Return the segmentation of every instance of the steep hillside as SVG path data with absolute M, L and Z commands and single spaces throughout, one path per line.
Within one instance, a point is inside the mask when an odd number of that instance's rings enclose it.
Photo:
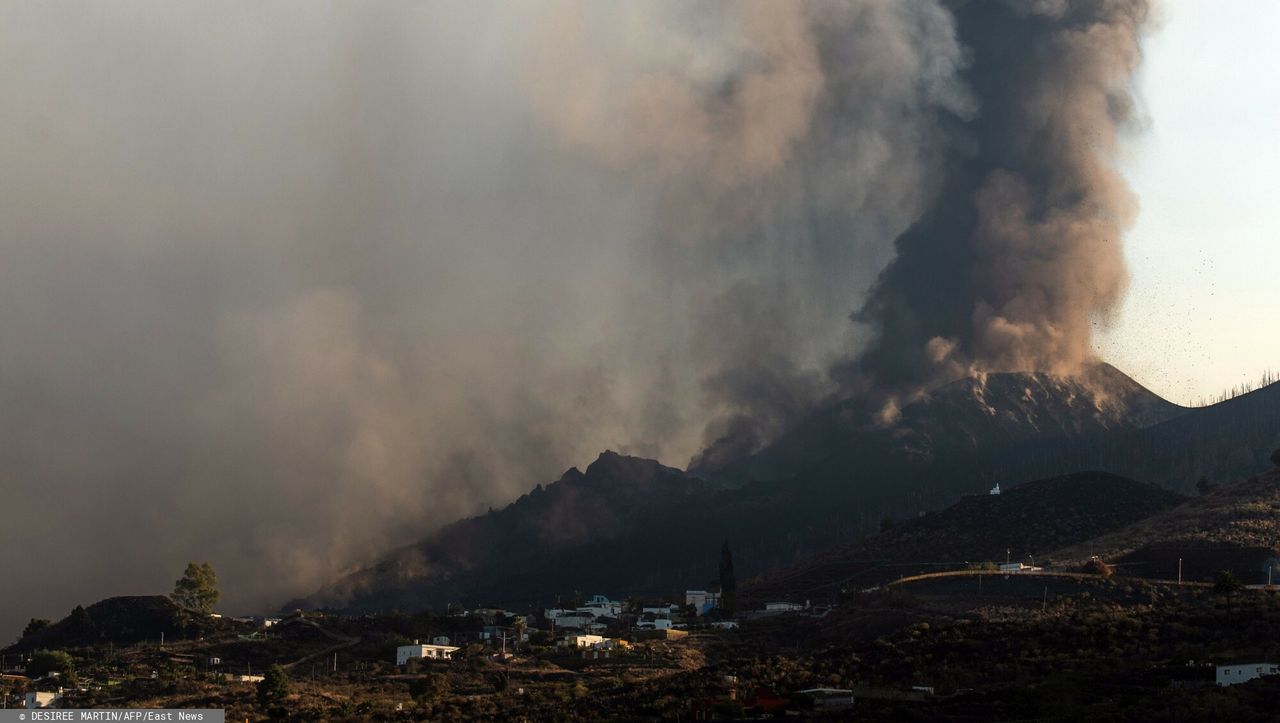
M 1219 483 L 1242 479 L 1270 466 L 1268 458 L 1273 449 L 1280 448 L 1280 382 L 1221 403 L 1192 410 L 1176 418 L 1142 429 L 1106 436 L 1046 458 L 1047 465 L 1056 468 L 1101 468 L 1189 493 L 1202 474 Z
M 1086 469 L 1104 470 L 1170 488 L 1186 491 L 1195 483 L 1190 470 L 1220 478 L 1237 469 L 1262 470 L 1261 459 L 1280 443 L 1280 384 L 1212 407 L 1187 411 L 1163 401 L 1105 364 L 1080 381 L 1041 374 L 989 375 L 950 384 L 904 408 L 896 423 L 887 427 L 859 421 L 853 401 L 826 409 L 758 456 L 702 475 L 682 472 L 651 461 L 605 453 L 584 472 L 570 470 L 559 481 L 531 492 L 502 510 L 453 524 L 290 606 L 358 610 L 441 608 L 450 602 L 537 605 L 573 591 L 597 591 L 617 595 L 669 592 L 704 585 L 713 575 L 721 542 L 730 540 L 740 577 L 776 570 L 876 531 L 883 517 L 910 519 L 1001 483 L 1006 488 L 1029 479 L 1046 479 Z M 1024 537 L 970 550 L 965 559 L 1002 559 L 1002 550 L 1037 553 L 1106 531 L 1028 528 Z M 1070 484 L 1090 485 L 1089 477 L 1063 480 L 1062 500 L 1051 507 L 1068 511 L 1075 502 Z M 921 547 L 928 536 L 949 539 L 946 529 L 922 533 Z M 901 537 L 903 550 L 918 543 Z
M 203 616 L 186 615 L 166 596 L 122 596 L 104 599 L 86 608 L 78 608 L 65 618 L 22 638 L 4 652 L 27 652 L 40 649 L 73 648 L 88 645 L 111 643 L 118 646 L 130 645 L 145 640 L 159 641 L 162 632 L 174 641 L 179 635 L 190 636 L 231 626 L 230 622 Z
M 967 456 L 979 452 L 992 452 L 1031 442 L 1038 448 L 1125 430 L 1137 430 L 1174 418 L 1188 411 L 1164 400 L 1108 364 L 1096 364 L 1076 379 L 1038 372 L 989 374 L 958 380 L 934 390 L 902 408 L 896 419 L 887 425 L 874 420 L 853 398 L 823 409 L 767 448 L 745 459 L 724 461 L 719 467 L 711 464 L 715 454 L 704 454 L 690 466 L 693 471 L 736 479 L 779 479 L 812 470 L 864 465 L 869 458 L 885 457 L 918 463 L 949 455 Z
M 1121 558 L 1142 549 L 1174 544 L 1186 548 L 1224 546 L 1270 548 L 1280 545 L 1280 470 L 1272 470 L 1236 483 L 1219 486 L 1206 495 L 1188 499 L 1179 505 L 1132 525 L 1053 552 L 1052 559 L 1066 563 L 1085 560 L 1095 554 L 1109 560 Z
M 844 586 L 867 587 L 906 574 L 1004 560 L 1031 562 L 1041 559 L 1043 553 L 1126 526 L 1177 505 L 1183 497 L 1160 488 L 1102 472 L 1084 472 L 1022 484 L 997 495 L 970 496 L 943 510 L 891 526 L 884 531 L 743 585 L 743 595 L 762 598 L 781 597 L 797 599 L 830 595 Z
M 605 452 L 583 472 L 573 468 L 545 489 L 541 484 L 506 508 L 446 526 L 421 542 L 394 552 L 379 563 L 333 583 L 312 596 L 285 606 L 354 610 L 413 609 L 443 606 L 451 602 L 512 604 L 544 600 L 587 584 L 592 589 L 633 589 L 675 582 L 673 572 L 687 568 L 684 552 L 674 551 L 662 535 L 688 522 L 687 512 L 706 508 L 720 487 L 653 461 Z M 651 577 L 656 570 L 662 580 Z

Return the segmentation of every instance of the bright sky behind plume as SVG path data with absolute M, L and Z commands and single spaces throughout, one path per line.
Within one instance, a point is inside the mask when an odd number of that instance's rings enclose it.
M 1125 244 L 1133 281 L 1116 326 L 1097 340 L 1104 357 L 1171 400 L 1184 403 L 1215 396 L 1227 387 L 1258 379 L 1263 370 L 1280 368 L 1280 161 L 1280 47 L 1273 35 L 1280 22 L 1280 3 L 1251 0 L 1170 0 L 1163 4 L 1163 26 L 1146 42 L 1146 61 L 1138 83 L 1150 125 L 1137 138 L 1125 170 L 1141 202 L 1141 215 Z

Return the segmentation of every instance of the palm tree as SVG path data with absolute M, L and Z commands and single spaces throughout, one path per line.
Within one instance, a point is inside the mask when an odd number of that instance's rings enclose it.
M 1241 590 L 1244 586 L 1231 570 L 1222 570 L 1216 576 L 1213 590 L 1214 594 L 1226 596 L 1227 601 L 1228 613 L 1230 614 L 1232 610 L 1232 601 L 1235 594 Z

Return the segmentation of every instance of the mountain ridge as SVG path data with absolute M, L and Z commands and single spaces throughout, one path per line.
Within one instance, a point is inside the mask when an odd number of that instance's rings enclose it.
M 1111 367 L 1100 371 L 1120 389 L 1104 396 L 1083 396 L 1083 382 L 1044 375 L 1010 374 L 960 381 L 916 407 L 904 406 L 904 423 L 895 428 L 862 429 L 832 425 L 822 455 L 774 475 L 740 476 L 687 472 L 653 461 L 606 452 L 583 472 L 572 468 L 550 485 L 540 485 L 503 509 L 454 523 L 288 606 L 357 611 L 438 607 L 457 601 L 536 606 L 573 591 L 601 591 L 616 595 L 660 593 L 701 586 L 714 576 L 717 552 L 725 539 L 732 543 L 739 575 L 744 578 L 777 569 L 875 531 L 883 517 L 909 518 L 950 505 L 965 494 L 1094 468 L 1186 492 L 1189 483 L 1176 463 L 1187 447 L 1237 451 L 1234 419 L 1241 415 L 1263 426 L 1251 429 L 1246 450 L 1205 461 L 1217 476 L 1253 464 L 1280 440 L 1280 384 L 1207 408 L 1186 410 L 1159 398 Z M 1135 475 L 1125 458 L 1132 439 L 1165 453 Z M 830 407 L 814 418 L 832 420 Z

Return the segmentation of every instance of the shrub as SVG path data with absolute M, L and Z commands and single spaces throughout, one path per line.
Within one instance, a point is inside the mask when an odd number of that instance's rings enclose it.
M 42 650 L 33 654 L 26 668 L 26 673 L 29 678 L 38 678 L 52 672 L 58 673 L 64 677 L 68 677 L 72 675 L 75 669 L 72 656 L 63 650 Z

